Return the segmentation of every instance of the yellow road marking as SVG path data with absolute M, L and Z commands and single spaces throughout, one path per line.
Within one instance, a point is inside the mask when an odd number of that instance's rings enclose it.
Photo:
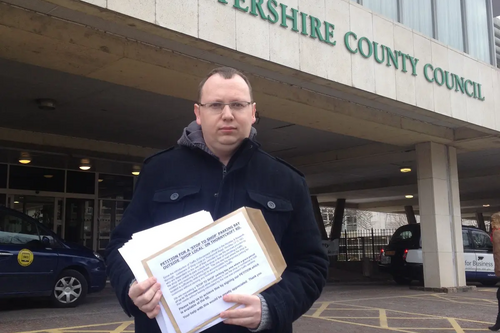
M 459 325 L 455 319 L 449 318 L 448 319 L 448 320 L 457 333 L 464 333 L 464 331 L 460 325 Z
M 127 325 L 125 328 L 132 324 L 134 321 L 129 321 L 121 322 L 117 322 L 98 324 L 85 325 L 69 327 L 62 328 L 46 329 L 30 331 L 17 332 L 20 333 L 78 333 L 86 332 L 99 333 L 109 333 L 113 331 L 107 330 L 85 330 L 92 327 L 106 326 L 113 325 Z M 121 332 L 125 333 L 126 332 L 122 330 L 117 332 Z M 77 329 L 79 331 L 73 331 Z
M 123 333 L 125 329 L 129 327 L 131 324 L 131 322 L 125 322 L 123 323 L 118 327 L 114 330 L 109 333 Z
M 407 298 L 419 298 L 427 296 L 436 295 L 440 295 L 443 293 L 430 293 L 426 294 L 410 295 L 398 296 L 394 296 L 376 297 L 366 298 L 352 299 L 348 300 L 353 302 L 358 301 L 378 300 L 388 299 Z M 346 301 L 330 301 L 332 302 L 327 302 L 330 303 L 343 303 Z M 322 302 L 317 302 L 320 303 Z
M 380 325 L 381 327 L 386 328 L 388 327 L 387 314 L 385 309 L 379 309 Z
M 320 314 L 326 309 L 327 309 L 329 304 L 326 302 L 324 303 L 316 310 L 314 314 L 310 315 L 313 317 L 319 317 Z
M 355 323 L 347 321 L 336 319 L 331 319 L 327 318 L 319 317 L 319 319 L 327 320 L 329 321 L 359 326 L 372 328 L 376 328 L 380 329 L 382 327 L 373 325 L 359 323 Z M 388 327 L 382 329 L 393 331 L 408 333 L 417 333 L 419 332 L 411 331 L 404 329 L 395 328 Z M 313 318 L 313 317 L 307 315 L 303 317 L 308 317 Z
M 435 315 L 421 314 L 417 314 L 422 317 L 433 318 L 442 319 L 446 319 L 450 318 L 458 320 L 465 321 L 473 323 L 490 324 L 490 322 L 479 321 L 475 320 L 459 318 L 447 317 L 439 316 Z M 406 314 L 411 315 L 415 315 L 415 313 L 397 310 L 387 309 L 385 310 L 390 312 Z M 367 306 L 348 304 L 351 306 L 368 309 L 378 309 L 376 308 L 372 308 Z

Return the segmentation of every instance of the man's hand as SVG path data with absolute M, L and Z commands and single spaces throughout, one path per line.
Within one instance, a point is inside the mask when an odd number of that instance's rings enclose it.
M 160 310 L 159 302 L 162 294 L 160 289 L 160 285 L 154 277 L 152 277 L 140 283 L 134 282 L 130 288 L 128 294 L 131 299 L 135 305 L 151 319 L 155 318 L 159 314 Z
M 223 300 L 230 303 L 235 303 L 240 304 L 246 306 L 243 308 L 224 311 L 220 315 L 223 320 L 225 324 L 237 325 L 245 327 L 251 329 L 256 329 L 260 325 L 262 313 L 261 312 L 261 302 L 259 297 L 254 295 L 228 294 L 223 296 Z

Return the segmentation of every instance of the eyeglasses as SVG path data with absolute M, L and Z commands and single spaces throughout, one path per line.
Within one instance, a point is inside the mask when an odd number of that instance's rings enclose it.
M 217 113 L 222 113 L 226 105 L 229 106 L 230 110 L 233 111 L 242 111 L 247 107 L 253 102 L 239 101 L 233 101 L 235 102 L 225 103 L 218 102 L 208 103 L 199 103 L 200 106 L 205 107 L 212 112 Z

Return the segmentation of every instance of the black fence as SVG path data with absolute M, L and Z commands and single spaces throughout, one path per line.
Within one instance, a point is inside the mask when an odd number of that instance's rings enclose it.
M 378 261 L 381 249 L 388 244 L 389 241 L 395 230 L 396 229 L 369 229 L 365 230 L 343 231 L 339 243 L 339 254 L 338 261 L 360 261 L 365 257 L 366 257 L 373 261 Z

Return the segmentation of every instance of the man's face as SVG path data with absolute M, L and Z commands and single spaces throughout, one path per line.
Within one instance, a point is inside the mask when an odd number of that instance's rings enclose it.
M 251 100 L 249 88 L 245 81 L 237 74 L 230 79 L 226 79 L 216 73 L 208 79 L 202 88 L 200 103 L 206 106 L 195 104 L 194 109 L 197 123 L 201 126 L 205 142 L 211 151 L 220 158 L 234 152 L 245 138 L 249 136 L 252 124 L 256 121 L 255 115 L 256 109 L 255 103 L 248 104 Z M 221 111 L 204 104 L 219 103 L 230 103 L 232 102 L 242 102 L 243 108 L 237 108 L 231 109 L 229 105 L 224 107 Z

